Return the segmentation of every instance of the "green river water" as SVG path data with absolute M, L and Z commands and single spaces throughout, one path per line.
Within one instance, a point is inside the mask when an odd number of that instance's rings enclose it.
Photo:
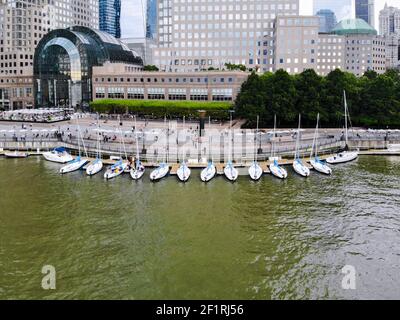
M 297 177 L 290 168 L 288 180 L 282 181 L 266 175 L 255 184 L 243 175 L 234 185 L 219 177 L 208 184 L 202 183 L 198 177 L 200 172 L 194 170 L 192 179 L 185 185 L 172 176 L 158 183 L 149 183 L 148 172 L 143 181 L 135 182 L 127 175 L 106 183 L 100 175 L 90 178 L 79 172 L 64 176 L 57 174 L 60 166 L 34 157 L 24 160 L 0 159 L 0 299 L 335 299 L 400 298 L 400 157 L 362 157 L 355 162 L 334 167 L 333 177 L 323 176 L 314 172 L 308 179 Z M 53 265 L 57 272 L 57 290 L 45 291 L 41 287 L 43 265 Z M 345 265 L 353 265 L 357 270 L 356 290 L 345 290 L 341 287 L 343 276 L 341 270 Z

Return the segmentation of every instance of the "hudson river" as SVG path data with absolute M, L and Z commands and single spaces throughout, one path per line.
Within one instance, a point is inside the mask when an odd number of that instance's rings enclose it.
M 307 179 L 296 176 L 291 168 L 287 181 L 280 181 L 267 174 L 256 184 L 243 175 L 235 185 L 219 177 L 207 185 L 199 180 L 200 171 L 193 171 L 192 179 L 186 184 L 179 183 L 173 175 L 158 183 L 151 183 L 146 175 L 143 181 L 135 182 L 127 175 L 108 182 L 104 181 L 101 175 L 90 178 L 79 172 L 64 176 L 57 174 L 60 166 L 34 157 L 27 160 L 0 159 L 0 299 L 79 299 L 336 299 L 355 298 L 400 299 L 400 157 L 370 157 L 362 156 L 355 162 L 333 167 L 333 177 L 323 176 L 315 172 Z M 42 289 L 42 268 L 47 264 L 56 268 L 56 290 L 46 291 Z M 352 265 L 356 271 L 356 290 L 343 290 L 341 269 L 346 265 Z

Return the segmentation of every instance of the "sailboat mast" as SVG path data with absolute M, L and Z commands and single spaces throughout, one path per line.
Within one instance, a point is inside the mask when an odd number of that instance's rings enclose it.
M 257 116 L 257 126 L 255 134 L 254 145 L 254 161 L 257 162 L 257 149 L 259 134 L 259 116 Z
M 344 90 L 344 98 L 345 114 L 345 135 L 346 147 L 348 144 L 348 109 L 346 96 L 346 92 Z
M 295 160 L 299 158 L 300 158 L 299 149 L 300 139 L 301 123 L 301 114 L 299 114 L 299 122 L 297 134 L 296 140 L 295 155 Z
M 276 128 L 276 123 L 277 121 L 276 117 L 276 113 L 274 116 L 274 128 L 273 132 L 272 147 L 272 157 L 275 157 L 275 144 Z

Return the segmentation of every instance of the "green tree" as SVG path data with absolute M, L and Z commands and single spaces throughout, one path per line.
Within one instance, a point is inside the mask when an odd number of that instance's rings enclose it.
M 159 68 L 157 66 L 153 65 L 147 65 L 145 66 L 144 67 L 144 71 L 148 71 L 153 72 L 159 71 Z

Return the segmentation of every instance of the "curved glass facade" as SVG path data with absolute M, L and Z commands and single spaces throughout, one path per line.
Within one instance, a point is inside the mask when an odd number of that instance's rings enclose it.
M 58 106 L 81 107 L 87 107 L 92 97 L 92 87 L 91 82 L 93 66 L 100 66 L 107 62 L 118 62 L 136 65 L 142 65 L 143 63 L 141 58 L 131 51 L 123 44 L 113 37 L 106 33 L 96 30 L 84 27 L 73 27 L 68 29 L 55 30 L 47 34 L 40 42 L 35 51 L 34 64 L 34 73 L 35 81 L 34 85 L 35 103 L 36 107 L 49 107 Z

